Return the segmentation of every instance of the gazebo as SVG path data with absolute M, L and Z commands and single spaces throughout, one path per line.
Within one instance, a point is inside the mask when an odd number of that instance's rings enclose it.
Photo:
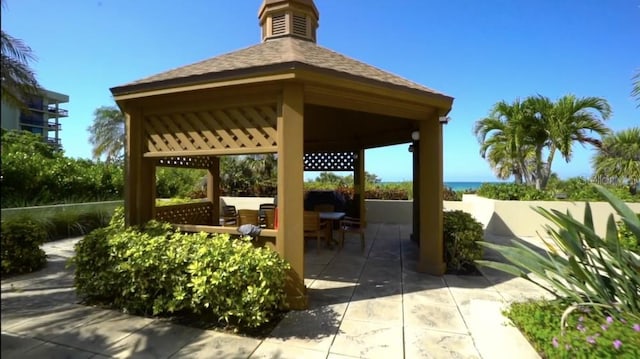
M 126 165 L 125 210 L 127 223 L 131 225 L 158 218 L 177 224 L 184 230 L 229 233 L 233 228 L 219 226 L 219 156 L 277 153 L 278 229 L 262 230 L 261 235 L 272 238 L 273 248 L 292 265 L 287 291 L 291 308 L 306 308 L 307 298 L 304 283 L 303 192 L 303 171 L 308 170 L 354 170 L 354 188 L 360 216 L 366 218 L 364 203 L 364 149 L 411 142 L 419 136 L 417 171 L 419 202 L 416 206 L 421 230 L 414 234 L 420 243 L 419 271 L 437 275 L 443 274 L 445 269 L 442 234 L 442 120 L 450 110 L 454 99 L 436 91 L 322 47 L 316 44 L 319 13 L 312 0 L 264 0 L 258 13 L 263 41 L 259 44 L 112 88 L 111 92 L 126 118 Z M 208 169 L 207 202 L 155 208 L 155 169 L 159 166 Z

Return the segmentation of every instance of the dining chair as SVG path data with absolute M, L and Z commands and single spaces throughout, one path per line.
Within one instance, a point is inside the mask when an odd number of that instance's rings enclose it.
M 275 213 L 276 209 L 275 208 L 273 209 L 265 209 L 264 212 L 264 225 L 266 229 L 274 229 L 275 227 Z
M 258 209 L 259 215 L 259 226 L 262 228 L 268 227 L 267 226 L 266 210 L 274 210 L 276 205 L 273 203 L 264 203 L 259 205 L 259 211 Z
M 240 226 L 246 224 L 251 224 L 257 226 L 258 226 L 258 210 L 246 209 L 242 209 L 238 210 L 238 226 Z
M 233 205 L 224 205 L 222 209 L 222 218 L 225 226 L 230 225 L 237 225 L 238 223 L 238 214 L 235 206 Z
M 365 238 L 364 229 L 361 222 L 359 218 L 351 217 L 345 217 L 339 221 L 339 227 L 341 241 L 340 244 L 340 249 L 344 248 L 345 233 L 356 233 L 360 235 L 361 243 L 361 250 L 364 254 L 365 246 Z
M 307 238 L 311 237 L 316 238 L 317 244 L 317 252 L 319 253 L 321 237 L 327 242 L 328 236 L 327 231 L 328 227 L 327 223 L 321 221 L 319 216 L 319 212 L 313 211 L 304 211 L 304 218 L 303 222 L 304 232 L 304 237 Z

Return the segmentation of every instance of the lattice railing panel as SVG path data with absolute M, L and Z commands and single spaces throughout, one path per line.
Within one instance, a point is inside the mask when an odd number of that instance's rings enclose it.
M 203 169 L 207 169 L 212 167 L 214 158 L 209 156 L 194 156 L 190 157 L 165 157 L 158 159 L 156 164 L 157 166 L 170 167 L 190 168 Z
M 277 146 L 277 114 L 275 105 L 237 107 L 203 111 L 177 113 L 162 115 L 146 115 L 144 121 L 144 129 L 148 152 L 196 151 L 200 150 L 254 148 L 272 148 Z
M 353 152 L 318 152 L 316 153 L 306 153 L 304 156 L 304 171 L 355 171 L 355 166 L 356 154 Z
M 175 224 L 190 224 L 213 225 L 213 205 L 209 202 L 204 202 L 202 203 L 193 203 L 162 206 L 157 206 L 156 209 L 155 219 Z

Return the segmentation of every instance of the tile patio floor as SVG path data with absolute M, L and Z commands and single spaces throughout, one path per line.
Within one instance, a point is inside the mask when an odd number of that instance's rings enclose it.
M 448 275 L 436 277 L 416 272 L 418 247 L 408 240 L 411 226 L 387 224 L 369 224 L 366 235 L 367 241 L 365 253 L 361 254 L 359 237 L 348 238 L 344 249 L 323 249 L 317 254 L 315 242 L 310 239 L 306 246 L 305 281 L 309 291 L 310 306 L 308 310 L 290 312 L 264 340 L 184 327 L 158 320 L 131 316 L 117 312 L 78 305 L 73 286 L 73 273 L 65 267 L 65 262 L 73 253 L 73 244 L 77 239 L 54 242 L 44 245 L 49 257 L 49 266 L 39 272 L 2 280 L 2 358 L 306 358 L 535 358 L 539 357 L 515 328 L 508 326 L 500 313 L 506 302 L 545 295 L 542 291 L 526 282 L 495 271 L 483 270 L 483 276 L 464 276 Z M 486 238 L 492 241 L 504 241 L 506 238 Z

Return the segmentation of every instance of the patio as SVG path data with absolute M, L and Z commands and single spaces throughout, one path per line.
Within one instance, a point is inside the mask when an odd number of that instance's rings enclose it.
M 359 239 L 348 237 L 342 250 L 322 248 L 318 255 L 314 240 L 307 241 L 305 251 L 305 283 L 309 289 L 309 310 L 289 312 L 266 339 L 251 338 L 169 324 L 162 320 L 131 316 L 117 312 L 79 305 L 72 284 L 73 273 L 64 267 L 64 260 L 73 254 L 72 244 L 78 239 L 45 244 L 50 263 L 46 269 L 32 274 L 2 280 L 2 355 L 11 358 L 55 357 L 59 355 L 71 358 L 105 357 L 204 358 L 214 357 L 235 358 L 379 358 L 400 357 L 411 358 L 509 358 L 513 357 L 534 358 L 538 356 L 516 329 L 505 325 L 500 310 L 506 301 L 542 296 L 541 291 L 525 282 L 494 271 L 485 271 L 483 276 L 432 276 L 415 271 L 419 248 L 408 239 L 412 226 L 372 223 L 367 227 L 365 256 L 361 253 Z

